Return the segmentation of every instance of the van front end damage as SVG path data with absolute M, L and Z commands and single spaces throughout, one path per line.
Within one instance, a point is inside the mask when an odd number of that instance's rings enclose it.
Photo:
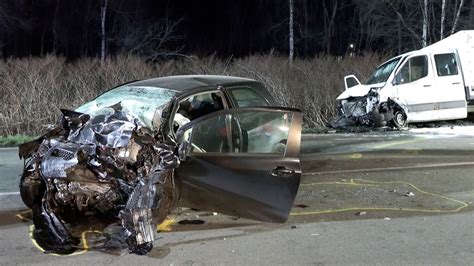
M 121 222 L 124 236 L 131 252 L 139 254 L 144 254 L 151 250 L 157 224 L 163 221 L 174 202 L 174 170 L 179 164 L 175 143 L 165 143 L 163 135 L 156 134 L 144 126 L 136 119 L 122 112 L 119 104 L 108 108 L 108 111 L 94 117 L 85 114 L 63 110 L 63 119 L 53 130 L 35 141 L 21 145 L 19 149 L 19 156 L 26 160 L 20 184 L 20 193 L 25 204 L 32 209 L 35 228 L 33 235 L 37 243 L 48 252 L 61 253 L 72 253 L 78 245 L 78 239 L 74 238 L 68 230 L 68 225 L 73 225 L 76 217 L 93 215 L 116 218 Z
M 382 101 L 377 89 L 372 87 L 367 95 L 359 97 L 350 97 L 337 100 L 336 108 L 337 116 L 330 124 L 331 127 L 336 128 L 364 127 L 368 128 L 388 126 L 399 128 L 406 126 L 406 112 L 403 104 L 401 104 L 390 98 L 385 101 Z

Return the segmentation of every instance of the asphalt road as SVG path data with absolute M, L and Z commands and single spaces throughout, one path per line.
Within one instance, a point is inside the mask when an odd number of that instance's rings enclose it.
M 286 224 L 267 224 L 210 213 L 179 209 L 171 217 L 175 223 L 169 226 L 170 232 L 161 233 L 156 241 L 154 250 L 146 256 L 129 255 L 126 250 L 94 250 L 94 244 L 99 243 L 101 233 L 84 230 L 83 235 L 90 250 L 71 256 L 57 256 L 42 253 L 32 242 L 28 233 L 31 222 L 17 218 L 17 213 L 28 219 L 28 212 L 20 212 L 23 208 L 18 195 L 18 173 L 21 168 L 21 162 L 17 160 L 15 149 L 0 149 L 0 264 L 84 264 L 101 263 L 128 264 L 132 263 L 185 265 L 198 264 L 368 264 L 467 264 L 474 259 L 474 214 L 472 205 L 474 201 L 474 127 L 422 129 L 399 132 L 377 132 L 358 134 L 303 135 L 302 152 L 303 178 L 291 217 Z

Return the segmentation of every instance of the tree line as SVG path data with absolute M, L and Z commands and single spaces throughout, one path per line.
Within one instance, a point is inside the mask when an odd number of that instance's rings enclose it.
M 149 60 L 156 60 L 189 55 L 203 55 L 216 54 L 221 57 L 239 57 L 251 54 L 272 52 L 300 57 L 311 57 L 320 54 L 341 56 L 365 51 L 387 53 L 399 53 L 423 47 L 463 29 L 474 29 L 474 0 L 241 0 L 237 1 L 221 0 L 202 0 L 198 1 L 174 0 L 1 0 L 0 5 L 0 56 L 4 58 L 39 56 L 50 54 L 60 55 L 70 59 L 85 57 L 102 57 L 121 53 L 134 54 Z

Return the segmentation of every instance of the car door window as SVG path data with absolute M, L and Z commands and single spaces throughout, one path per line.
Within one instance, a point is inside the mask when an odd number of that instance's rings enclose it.
M 438 76 L 448 76 L 457 75 L 458 73 L 456 58 L 454 53 L 449 53 L 445 54 L 440 54 L 434 55 L 437 71 Z
M 191 121 L 216 111 L 223 110 L 224 108 L 223 100 L 221 95 L 223 95 L 218 91 L 209 92 L 196 94 L 188 97 L 180 101 L 178 108 L 173 119 L 173 128 L 175 133 L 181 126 L 183 126 Z
M 423 55 L 424 56 L 418 56 L 410 58 L 402 67 L 398 73 L 397 72 L 396 78 L 397 84 L 404 84 L 416 81 L 427 76 L 428 74 L 428 61 L 427 56 Z
M 237 107 L 248 107 L 265 106 L 269 106 L 269 104 L 267 100 L 255 90 L 249 87 L 239 87 L 237 88 L 233 88 L 229 89 L 230 94 L 233 101 Z
M 210 152 L 233 153 L 256 153 L 279 154 L 284 154 L 290 129 L 292 116 L 290 112 L 284 112 L 254 111 L 252 112 L 244 112 L 232 114 L 223 114 L 198 123 L 192 127 L 184 131 L 184 139 L 189 141 L 191 145 L 191 152 L 197 153 Z

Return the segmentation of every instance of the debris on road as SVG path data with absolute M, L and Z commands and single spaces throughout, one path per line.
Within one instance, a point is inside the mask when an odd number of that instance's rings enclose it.
M 310 206 L 303 204 L 298 204 L 293 207 L 297 208 L 307 208 Z
M 363 211 L 359 212 L 357 212 L 356 215 L 358 216 L 362 216 L 367 214 L 367 212 Z
M 186 220 L 182 220 L 178 222 L 178 224 L 183 225 L 201 225 L 205 223 L 205 221 L 204 220 L 200 220 L 196 219 L 197 220 L 192 220 L 184 219 Z
M 412 197 L 416 195 L 412 192 L 407 192 L 405 195 L 405 196 L 410 197 Z

